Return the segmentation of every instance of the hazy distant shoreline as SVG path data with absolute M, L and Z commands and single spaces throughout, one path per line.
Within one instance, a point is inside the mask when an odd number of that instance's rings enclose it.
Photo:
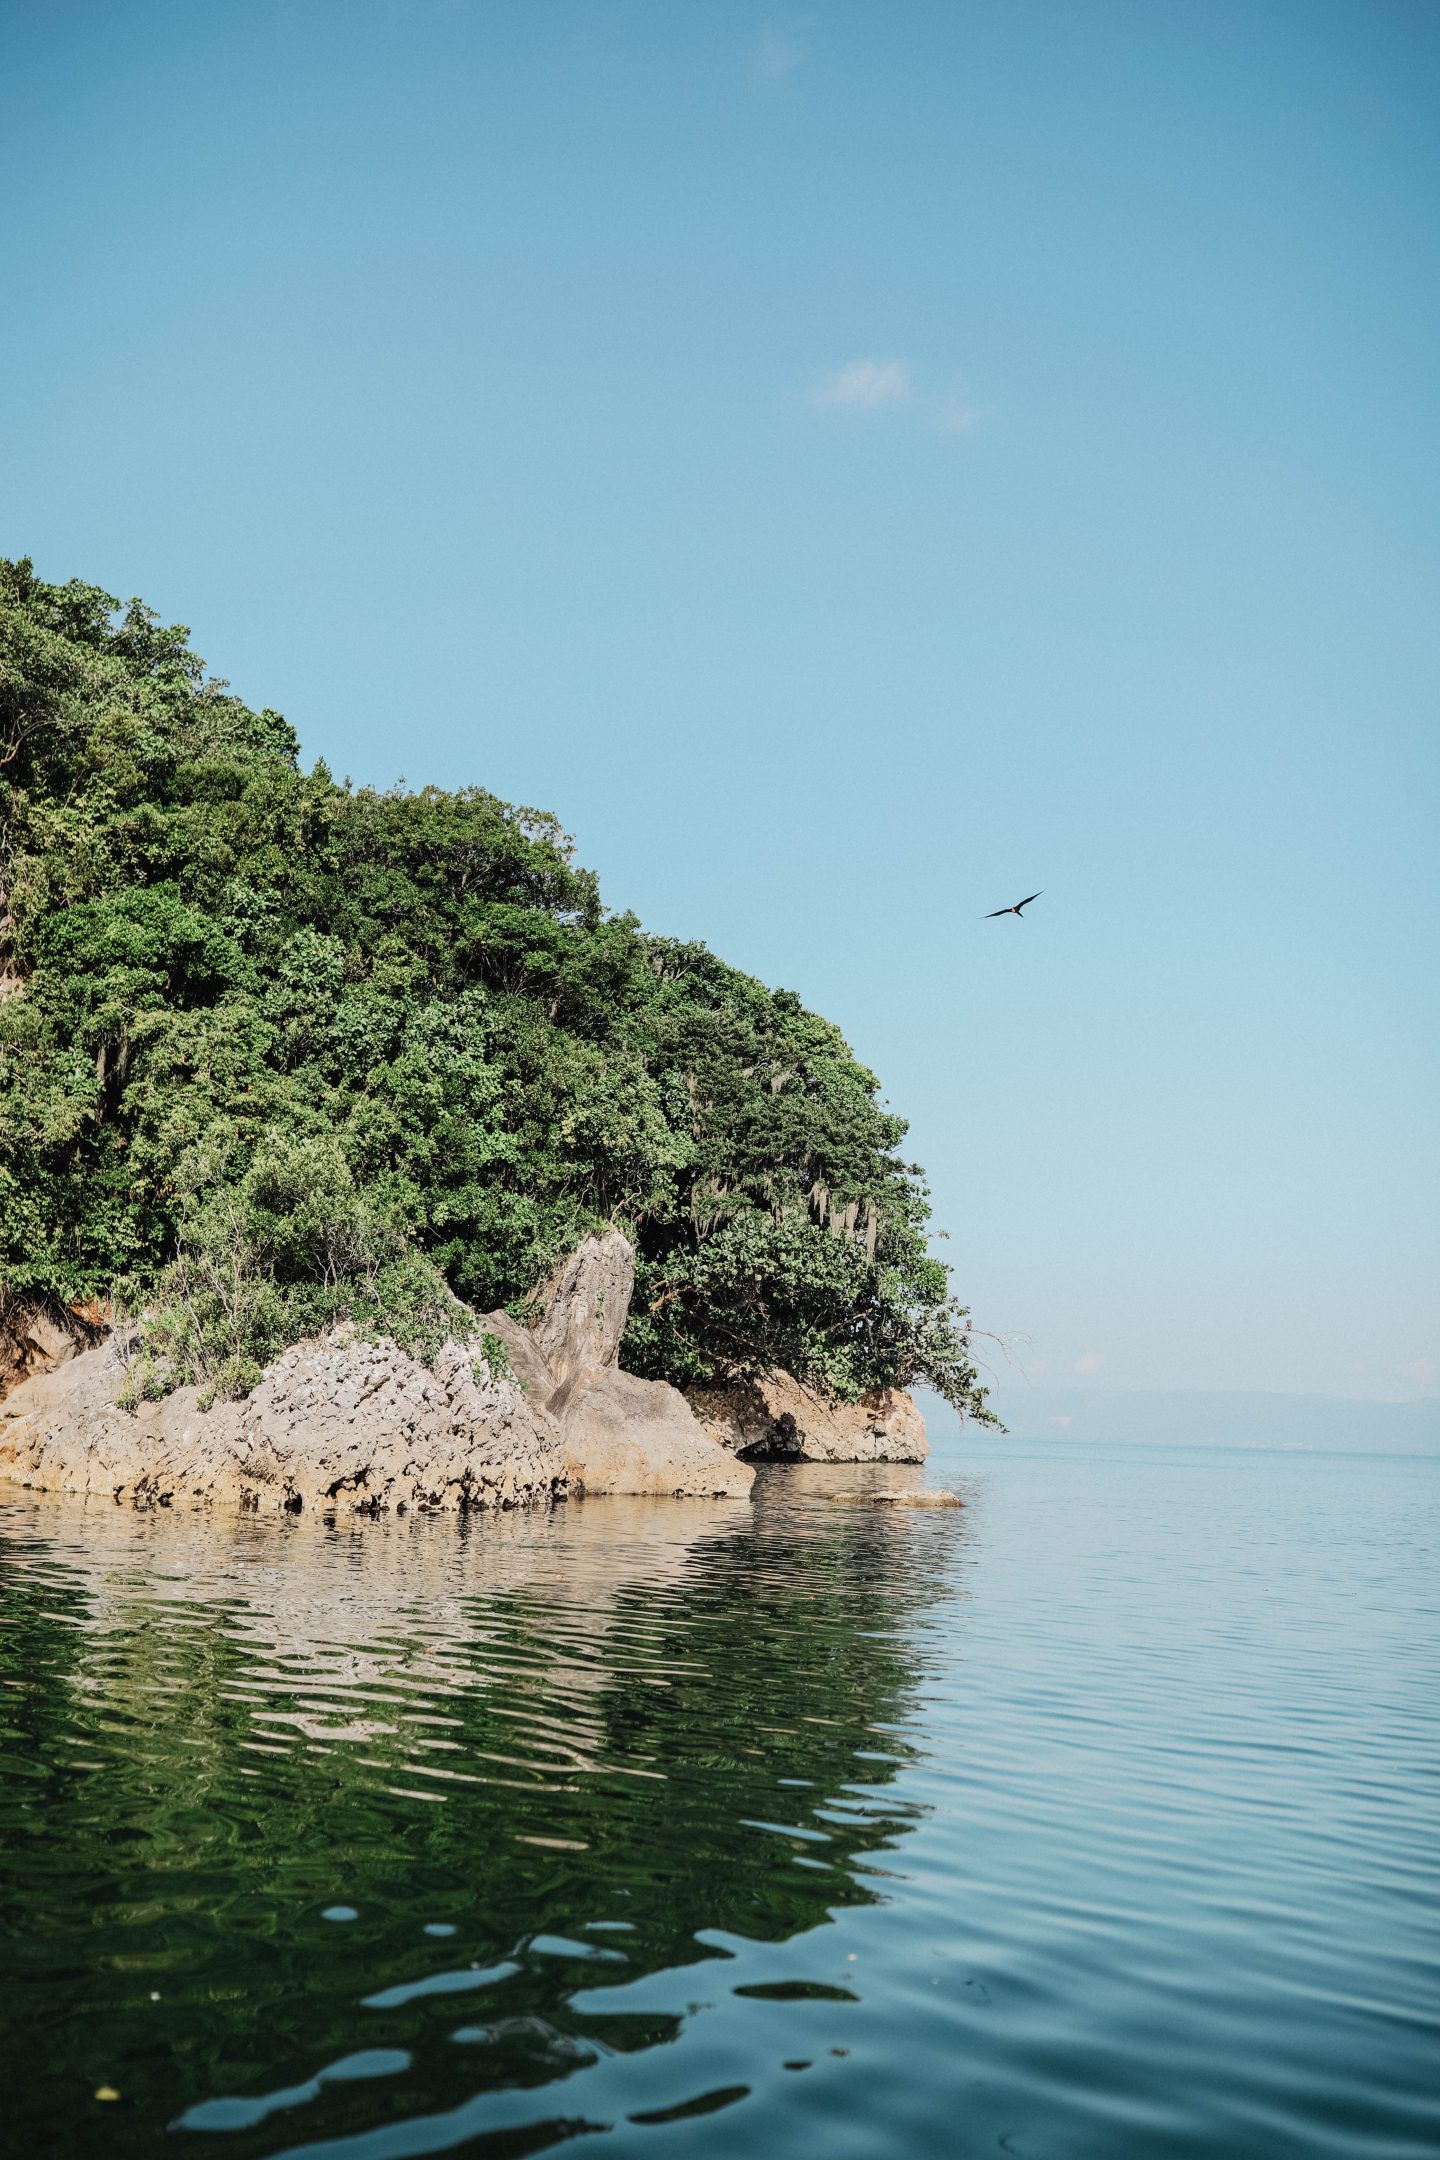
M 995 1385 L 991 1400 L 1012 1439 L 1083 1444 L 1208 1446 L 1440 1456 L 1440 1400 L 1394 1403 L 1240 1391 L 1115 1391 L 1061 1388 L 1003 1381 Z M 927 1400 L 923 1406 L 933 1437 L 940 1438 L 956 1430 L 943 1405 Z

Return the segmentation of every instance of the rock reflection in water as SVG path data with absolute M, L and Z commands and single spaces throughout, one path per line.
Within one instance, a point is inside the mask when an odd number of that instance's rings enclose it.
M 602 1501 L 544 1517 L 344 1521 L 147 1516 L 72 1500 L 0 1499 L 6 1861 L 12 2044 L 47 2051 L 44 2087 L 18 2096 L 22 2148 L 56 2152 L 106 2150 L 149 2153 L 164 2123 L 227 2132 L 226 2150 L 242 2155 L 404 2123 L 406 2152 L 494 2132 L 515 2152 L 624 2115 L 624 2059 L 677 2037 L 692 2001 L 727 1992 L 717 1968 L 735 1941 L 782 1944 L 881 1892 L 885 1850 L 917 1817 L 885 1791 L 908 1752 L 902 1729 L 921 1669 L 919 1615 L 953 1584 L 966 1532 L 955 1519 L 853 1513 L 823 1499 L 836 1473 L 766 1473 L 755 1505 Z M 800 1963 L 758 1999 L 843 2006 L 850 1993 Z M 122 2096 L 106 2113 L 92 2099 L 102 2082 Z

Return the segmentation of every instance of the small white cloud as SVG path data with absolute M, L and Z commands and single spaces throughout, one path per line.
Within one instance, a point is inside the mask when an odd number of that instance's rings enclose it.
M 828 415 L 907 414 L 917 423 L 941 435 L 955 437 L 970 435 L 988 415 L 988 409 L 969 402 L 956 390 L 939 396 L 918 390 L 907 362 L 902 359 L 861 358 L 851 361 L 813 386 L 806 399 L 815 411 Z
M 1103 1354 L 1094 1352 L 1084 1354 L 1077 1359 L 1072 1369 L 1077 1376 L 1092 1376 L 1100 1371 L 1105 1361 Z
M 761 79 L 768 82 L 780 81 L 800 67 L 808 57 L 810 37 L 815 25 L 815 16 L 805 15 L 777 24 L 769 24 L 762 30 L 755 50 L 754 69 Z
M 911 404 L 914 394 L 908 365 L 902 360 L 857 359 L 821 381 L 810 393 L 810 402 L 818 409 L 825 411 L 871 412 Z
M 933 423 L 942 434 L 967 435 L 972 433 L 986 415 L 984 409 L 968 402 L 958 395 L 951 394 L 933 401 L 930 409 Z
M 1435 1379 L 1436 1369 L 1432 1360 L 1422 1357 L 1406 1363 L 1401 1369 L 1401 1376 L 1428 1386 Z

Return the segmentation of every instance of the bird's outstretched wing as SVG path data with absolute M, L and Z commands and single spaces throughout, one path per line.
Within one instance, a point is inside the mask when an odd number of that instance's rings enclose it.
M 1039 892 L 1031 894 L 1027 898 L 1012 906 L 989 912 L 983 919 L 990 919 L 1011 914 L 1019 914 L 1020 910 L 1043 893 L 1043 887 Z

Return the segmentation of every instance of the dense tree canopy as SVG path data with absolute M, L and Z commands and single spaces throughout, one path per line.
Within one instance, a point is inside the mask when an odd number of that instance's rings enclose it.
M 81 582 L 47 585 L 24 563 L 0 563 L 0 1286 L 75 1302 L 118 1295 L 150 1309 L 157 1371 L 239 1389 L 278 1345 L 345 1312 L 421 1341 L 455 1324 L 454 1298 L 479 1311 L 522 1301 L 587 1228 L 618 1221 L 636 1241 L 640 1267 L 624 1362 L 682 1385 L 781 1366 L 851 1396 L 872 1385 L 929 1381 L 959 1408 L 983 1414 L 962 1310 L 925 1245 L 925 1187 L 897 1152 L 905 1131 L 833 1025 L 696 946 L 659 938 L 606 909 L 552 816 L 508 806 L 479 788 L 372 791 L 300 767 L 295 734 L 277 712 L 248 710 L 189 650 L 188 632 Z

